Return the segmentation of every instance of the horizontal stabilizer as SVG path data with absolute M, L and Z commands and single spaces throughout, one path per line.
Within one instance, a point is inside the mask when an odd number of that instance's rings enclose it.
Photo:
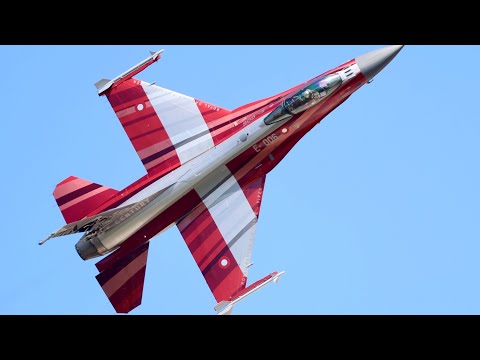
M 58 184 L 57 185 L 53 193 L 54 197 L 61 212 L 67 224 L 77 221 L 83 218 L 102 204 L 117 194 L 118 191 L 74 176 L 70 176 Z
M 96 276 L 97 280 L 113 306 L 117 313 L 127 313 L 141 304 L 143 292 L 146 267 L 148 254 L 149 242 L 147 242 L 123 257 L 114 262 L 106 269 Z M 116 256 L 113 252 L 110 256 Z

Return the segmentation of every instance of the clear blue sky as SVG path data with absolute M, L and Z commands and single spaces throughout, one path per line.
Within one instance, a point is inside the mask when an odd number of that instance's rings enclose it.
M 249 276 L 250 283 L 277 269 L 287 271 L 277 284 L 271 284 L 235 307 L 233 314 L 480 314 L 480 225 L 479 157 L 480 153 L 479 74 L 480 46 L 406 46 L 388 67 L 306 135 L 267 178 Z M 147 57 L 149 50 L 166 49 L 161 60 L 136 77 L 230 109 L 282 91 L 381 45 L 329 46 L 157 46 L 0 46 L 0 66 L 4 70 L 2 99 L 3 111 L 0 141 L 3 170 L 2 243 L 0 314 L 115 314 L 112 306 L 96 281 L 95 260 L 83 262 L 73 248 L 80 234 L 50 240 L 42 247 L 37 243 L 65 223 L 52 195 L 55 184 L 72 174 L 120 190 L 144 174 L 144 169 L 106 99 L 98 97 L 93 84 L 101 78 L 112 78 Z M 176 227 L 151 241 L 142 305 L 130 314 L 214 314 L 214 299 Z

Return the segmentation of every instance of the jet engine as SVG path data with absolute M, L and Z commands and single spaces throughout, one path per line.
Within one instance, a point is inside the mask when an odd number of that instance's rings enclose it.
M 97 257 L 101 256 L 113 250 L 108 250 L 98 238 L 96 232 L 86 232 L 76 244 L 75 248 L 80 257 L 84 260 L 88 260 Z

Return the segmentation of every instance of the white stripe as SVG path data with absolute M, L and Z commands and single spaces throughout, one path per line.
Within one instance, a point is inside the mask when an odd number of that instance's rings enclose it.
M 142 86 L 173 144 L 176 144 L 196 135 L 203 132 L 207 132 L 205 136 L 202 136 L 200 141 L 195 140 L 195 146 L 186 147 L 186 146 L 181 147 L 177 150 L 177 154 L 182 164 L 203 153 L 214 146 L 213 140 L 203 117 L 195 102 L 194 98 L 162 88 L 157 86 L 142 82 Z
M 210 133 L 208 133 L 196 139 L 186 143 L 176 148 L 177 154 L 180 159 L 185 158 L 192 159 L 197 156 L 201 153 L 210 149 L 212 143 L 212 138 Z M 199 154 L 199 149 L 203 149 Z
M 207 197 L 204 202 L 224 239 L 228 243 L 234 239 L 247 225 L 256 219 L 256 217 L 243 191 L 233 175 Z M 247 275 L 253 246 L 256 226 L 252 226 L 249 230 L 242 235 L 234 244 L 230 246 L 230 250 L 245 276 Z M 221 180 L 219 177 L 216 181 L 203 182 L 208 186 L 195 188 L 201 197 L 205 196 L 213 187 L 211 184 L 217 184 Z M 227 168 L 223 166 L 221 178 L 231 175 Z

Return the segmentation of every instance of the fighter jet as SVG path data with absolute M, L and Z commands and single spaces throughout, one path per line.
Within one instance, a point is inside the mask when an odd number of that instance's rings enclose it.
M 271 282 L 276 282 L 284 272 L 275 271 L 247 286 L 247 281 L 259 213 L 267 174 L 274 169 L 299 140 L 331 112 L 380 72 L 400 51 L 403 46 L 395 45 L 381 48 L 355 58 L 279 94 L 241 106 L 232 111 L 133 77 L 160 59 L 163 51 L 153 52 L 148 58 L 111 80 L 103 79 L 95 83 L 98 95 L 107 98 L 146 170 L 145 175 L 122 190 L 117 190 L 73 176 L 67 178 L 56 185 L 53 195 L 66 222 L 64 226 L 44 240 L 40 244 L 52 238 L 77 233 L 84 233 L 75 246 L 80 258 L 87 260 L 110 254 L 96 263 L 99 273 L 96 278 L 117 313 L 127 313 L 141 304 L 149 245 L 150 240 L 175 224 L 183 238 L 217 303 L 214 307 L 218 314 L 230 314 L 237 303 Z

